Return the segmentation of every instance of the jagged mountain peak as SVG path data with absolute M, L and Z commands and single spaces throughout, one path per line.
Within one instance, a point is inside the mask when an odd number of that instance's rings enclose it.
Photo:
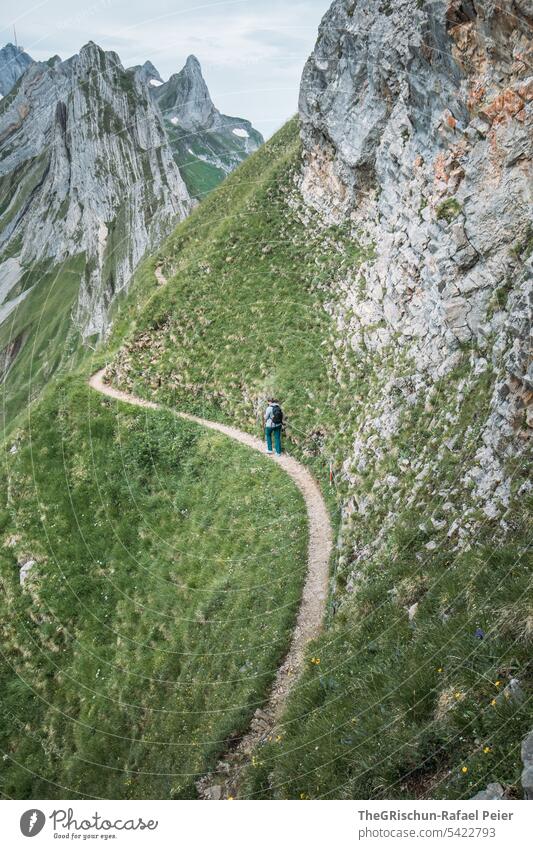
M 81 58 L 99 56 L 106 53 L 100 46 L 93 41 L 89 40 L 80 48 L 78 56 Z
M 7 42 L 0 50 L 0 56 L 12 57 L 23 56 L 21 55 L 29 56 L 25 53 L 24 48 L 18 45 L 14 45 L 12 42 Z
M 0 49 L 0 95 L 3 97 L 9 93 L 17 81 L 34 61 L 31 56 L 25 52 L 23 48 L 8 42 L 4 47 Z
M 202 75 L 201 63 L 198 59 L 194 54 L 190 54 L 187 58 L 183 71 L 184 70 Z
M 158 88 L 155 93 L 160 109 L 184 129 L 208 128 L 214 124 L 219 113 L 213 103 L 206 83 L 203 77 L 200 64 L 196 56 L 190 55 L 187 59 L 185 66 L 177 73 L 173 74 L 168 81 Z
M 9 42 L 4 45 L 4 47 L 0 49 L 0 55 L 10 56 L 14 56 L 24 52 L 22 48 L 17 46 L 10 42 Z
M 136 65 L 127 69 L 127 73 L 132 73 L 145 84 L 154 87 L 160 87 L 164 82 L 159 72 L 151 61 L 147 60 L 141 65 Z
M 147 60 L 142 66 L 143 71 L 149 76 L 151 80 L 156 80 L 162 83 L 164 82 L 159 72 L 156 68 L 151 61 Z
M 105 50 L 99 45 L 90 39 L 87 43 L 82 46 L 78 54 L 79 58 L 84 65 L 90 65 L 103 62 L 118 66 L 122 70 L 124 70 L 121 60 L 117 53 L 111 50 Z
M 262 135 L 254 129 L 249 121 L 224 115 L 215 107 L 206 82 L 203 76 L 200 62 L 195 55 L 190 54 L 181 70 L 171 76 L 168 81 L 151 89 L 152 96 L 161 110 L 176 163 L 182 172 L 190 192 L 195 197 L 202 197 L 263 143 Z

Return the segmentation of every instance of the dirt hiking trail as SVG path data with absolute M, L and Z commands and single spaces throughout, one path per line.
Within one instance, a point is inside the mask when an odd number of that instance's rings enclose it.
M 276 734 L 278 725 L 291 687 L 302 672 L 305 650 L 308 642 L 318 636 L 321 630 L 327 599 L 330 555 L 332 548 L 332 529 L 327 509 L 317 483 L 305 467 L 294 459 L 286 455 L 272 455 L 272 459 L 290 476 L 302 494 L 305 501 L 308 519 L 308 566 L 299 610 L 288 653 L 277 672 L 275 681 L 265 706 L 254 713 L 249 730 L 223 755 L 214 772 L 203 777 L 196 783 L 200 798 L 212 800 L 238 798 L 240 777 L 256 747 Z M 262 441 L 236 428 L 182 412 L 176 411 L 177 416 L 223 434 L 263 454 L 266 448 Z M 158 409 L 162 406 L 116 389 L 104 381 L 105 368 L 90 377 L 89 384 L 93 389 L 113 399 L 144 408 Z

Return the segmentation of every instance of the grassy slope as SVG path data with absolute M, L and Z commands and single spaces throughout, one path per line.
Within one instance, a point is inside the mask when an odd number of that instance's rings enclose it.
M 16 434 L 17 453 L 7 453 L 1 484 L 0 611 L 3 662 L 1 670 L 0 747 L 6 755 L 0 769 L 0 789 L 5 796 L 41 798 L 90 795 L 115 798 L 195 796 L 193 777 L 213 763 L 225 740 L 245 728 L 255 707 L 261 704 L 289 639 L 305 567 L 305 515 L 301 497 L 287 476 L 266 459 L 224 438 L 160 412 L 143 411 L 103 399 L 87 387 L 83 377 L 60 381 L 34 409 L 28 426 Z M 31 558 L 38 562 L 21 592 L 17 564 Z
M 244 156 L 242 142 L 231 136 L 231 130 L 221 133 L 210 131 L 185 133 L 182 127 L 175 126 L 166 118 L 165 126 L 174 157 L 191 196 L 201 200 L 224 180 L 226 176 Z M 208 157 L 211 161 L 205 162 L 203 157 Z
M 0 352 L 18 338 L 22 338 L 22 346 L 1 387 L 1 405 L 2 431 L 9 431 L 16 417 L 30 401 L 38 396 L 61 363 L 68 362 L 72 365 L 74 360 L 81 358 L 82 352 L 78 350 L 78 336 L 71 323 L 71 313 L 75 307 L 85 263 L 85 255 L 78 255 L 59 266 L 51 267 L 45 265 L 28 269 L 10 297 L 18 294 L 18 288 L 34 287 L 30 293 L 0 327 Z
M 479 377 L 469 376 L 469 350 L 453 374 L 435 383 L 431 405 L 404 405 L 397 433 L 388 438 L 377 425 L 373 436 L 366 430 L 382 385 L 389 374 L 408 381 L 411 367 L 393 347 L 378 354 L 363 350 L 356 355 L 336 337 L 324 306 L 335 297 L 335 279 L 356 268 L 363 253 L 348 229 L 320 228 L 311 212 L 298 208 L 292 180 L 300 159 L 295 123 L 291 123 L 214 192 L 140 272 L 136 298 L 125 306 L 117 323 L 117 340 L 132 321 L 136 326 L 112 366 L 118 385 L 217 418 L 233 417 L 252 432 L 258 429 L 257 412 L 269 390 L 279 395 L 289 416 L 290 450 L 305 460 L 323 482 L 330 459 L 338 472 L 358 433 L 375 440 L 375 456 L 350 484 L 339 476 L 338 499 L 364 496 L 367 507 L 355 515 L 342 541 L 333 594 L 337 614 L 324 636 L 309 652 L 315 659 L 290 702 L 283 740 L 262 749 L 248 778 L 248 793 L 270 797 L 367 796 L 470 796 L 492 778 L 516 788 L 520 769 L 519 743 L 530 722 L 532 625 L 527 601 L 530 578 L 528 504 L 525 496 L 512 498 L 506 517 L 511 536 L 481 513 L 471 525 L 471 548 L 463 552 L 450 528 L 471 502 L 470 486 L 461 478 L 477 449 L 497 369 L 491 366 Z M 494 700 L 514 675 L 520 678 L 525 700 Z M 153 268 L 161 264 L 170 282 L 160 289 L 154 284 Z M 370 548 L 391 516 L 393 520 L 376 554 Z M 524 469 L 514 469 L 513 494 L 523 482 Z M 420 605 L 412 625 L 405 610 L 417 601 Z M 482 643 L 472 636 L 479 625 L 488 634 Z M 464 398 L 460 387 L 468 375 L 469 390 Z M 454 437 L 453 449 L 444 447 Z
M 329 346 L 332 322 L 324 308 L 330 294 L 328 282 L 349 263 L 356 264 L 364 253 L 347 228 L 306 229 L 288 201 L 295 194 L 293 183 L 301 160 L 296 120 L 292 122 L 226 180 L 170 237 L 155 257 L 141 268 L 132 296 L 118 315 L 112 347 L 120 345 L 127 327 L 127 341 L 111 366 L 120 383 L 164 402 L 219 420 L 237 416 L 240 426 L 261 433 L 262 402 L 270 392 L 282 396 L 293 453 L 310 461 L 322 480 L 328 470 L 320 451 L 327 433 L 334 441 L 341 398 L 331 368 Z M 172 283 L 161 288 L 154 285 L 153 268 L 159 264 Z
M 205 146 L 206 142 L 202 135 L 192 133 L 184 135 L 183 130 L 172 125 L 170 121 L 165 121 L 165 125 L 175 160 L 189 192 L 192 197 L 202 199 L 222 182 L 226 175 L 223 169 L 216 166 L 209 162 L 205 162 L 197 157 L 206 155 L 207 151 Z M 216 149 L 217 155 L 221 155 L 225 151 Z
M 340 609 L 327 632 L 310 650 L 321 664 L 312 664 L 290 703 L 283 740 L 264 749 L 260 766 L 247 777 L 249 795 L 301 798 L 468 798 L 491 781 L 499 781 L 520 798 L 520 742 L 531 726 L 533 616 L 531 606 L 531 497 L 514 498 L 506 517 L 513 531 L 507 538 L 485 517 L 480 519 L 472 548 L 458 553 L 455 534 L 449 539 L 448 493 L 450 484 L 459 485 L 461 474 L 479 439 L 478 431 L 469 436 L 465 422 L 474 421 L 487 387 L 481 383 L 462 409 L 463 427 L 428 429 L 431 416 L 415 407 L 395 438 L 402 458 L 416 458 L 422 444 L 431 442 L 430 451 L 456 431 L 464 441 L 418 489 L 414 507 L 405 504 L 416 485 L 412 475 L 407 474 L 394 502 L 383 477 L 399 471 L 393 456 L 384 464 L 367 470 L 361 483 L 372 490 L 377 503 L 364 520 L 357 516 L 336 578 Z M 377 556 L 357 561 L 354 581 L 351 561 L 375 536 L 391 501 L 397 511 L 396 520 Z M 440 401 L 434 407 L 443 417 L 456 384 L 453 378 L 440 387 Z M 508 683 L 514 676 L 520 680 L 520 699 L 508 699 Z M 528 472 L 517 467 L 514 486 L 515 493 Z M 415 618 L 410 623 L 406 610 L 418 602 Z M 482 642 L 474 637 L 478 626 L 486 632 Z

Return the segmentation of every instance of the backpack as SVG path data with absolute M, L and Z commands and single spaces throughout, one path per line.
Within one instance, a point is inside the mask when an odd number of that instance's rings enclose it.
M 271 420 L 273 426 L 278 426 L 283 424 L 283 413 L 281 407 L 277 404 L 272 405 Z

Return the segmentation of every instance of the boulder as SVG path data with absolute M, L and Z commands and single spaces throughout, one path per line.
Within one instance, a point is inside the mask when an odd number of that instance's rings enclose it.
M 476 800 L 488 800 L 495 801 L 503 799 L 504 792 L 503 787 L 498 783 L 489 783 L 486 789 L 479 792 L 471 799 Z

